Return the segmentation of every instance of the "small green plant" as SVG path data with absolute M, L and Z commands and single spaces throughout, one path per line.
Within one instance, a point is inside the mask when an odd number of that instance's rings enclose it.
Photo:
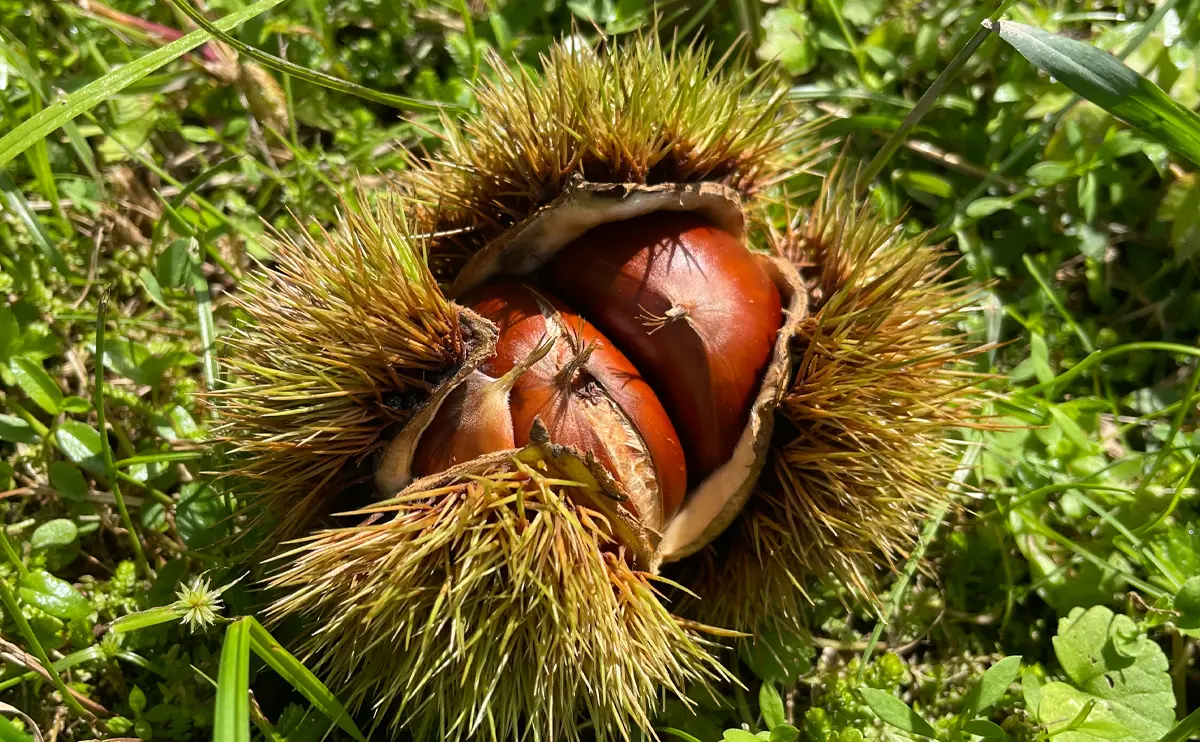
M 940 731 L 902 700 L 882 690 L 866 687 L 860 689 L 863 700 L 880 719 L 891 726 L 919 737 L 950 742 L 970 739 L 972 735 L 998 740 L 1009 738 L 1003 729 L 985 716 L 1007 693 L 1020 672 L 1021 656 L 1011 656 L 994 663 L 972 687 L 964 699 L 961 710 Z

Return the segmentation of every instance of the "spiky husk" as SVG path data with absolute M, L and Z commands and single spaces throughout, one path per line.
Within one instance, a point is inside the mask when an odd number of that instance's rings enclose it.
M 386 443 L 385 431 L 410 415 L 404 394 L 420 401 L 440 375 L 457 364 L 463 353 L 456 308 L 445 299 L 428 269 L 422 245 L 414 240 L 394 197 L 386 196 L 376 214 L 346 210 L 337 231 L 293 238 L 277 233 L 270 241 L 276 265 L 247 279 L 235 301 L 250 319 L 226 338 L 225 372 L 236 384 L 209 395 L 223 422 L 218 434 L 229 443 L 232 473 L 247 484 L 251 499 L 280 520 L 276 534 L 296 533 L 345 484 L 344 477 L 356 463 Z
M 692 183 L 704 180 L 725 183 L 747 196 L 780 179 L 786 171 L 787 149 L 800 143 L 796 129 L 779 115 L 782 93 L 770 94 L 765 80 L 744 76 L 719 76 L 711 70 L 707 49 L 695 46 L 664 51 L 655 37 L 646 37 L 598 54 L 588 48 L 558 44 L 543 59 L 543 74 L 537 80 L 522 68 L 515 71 L 493 58 L 494 79 L 477 90 L 479 114 L 464 124 L 447 121 L 443 151 L 407 176 L 413 197 L 426 206 L 435 237 L 432 251 L 440 270 L 454 272 L 469 255 L 508 227 L 560 195 L 571 178 L 581 177 L 591 183 Z
M 672 616 L 662 604 L 653 577 L 627 567 L 604 516 L 571 500 L 572 485 L 544 457 L 496 456 L 427 489 L 416 485 L 401 496 L 355 515 L 384 514 L 386 522 L 319 532 L 282 558 L 271 584 L 284 595 L 271 609 L 277 615 L 305 615 L 316 629 L 302 649 L 322 675 L 345 690 L 352 707 L 370 706 L 377 723 L 408 726 L 418 739 L 497 739 L 576 740 L 585 713 L 595 740 L 628 739 L 635 728 L 648 729 L 663 690 L 682 697 L 685 690 L 726 676 L 697 627 Z
M 870 597 L 880 566 L 895 566 L 913 543 L 925 515 L 951 498 L 948 483 L 963 452 L 952 432 L 968 424 L 977 404 L 975 385 L 978 379 L 963 363 L 978 349 L 969 349 L 956 325 L 973 298 L 969 287 L 946 280 L 950 265 L 941 249 L 926 244 L 924 235 L 905 235 L 899 225 L 880 218 L 870 205 L 857 203 L 845 178 L 835 172 L 828 177 L 817 203 L 777 239 L 777 248 L 800 268 L 810 282 L 814 307 L 796 335 L 796 375 L 777 412 L 791 425 L 780 422 L 772 455 L 758 489 L 732 528 L 687 567 L 683 580 L 699 597 L 688 613 L 730 628 L 751 631 L 766 621 L 795 626 L 802 613 L 813 578 L 849 588 L 861 597 Z

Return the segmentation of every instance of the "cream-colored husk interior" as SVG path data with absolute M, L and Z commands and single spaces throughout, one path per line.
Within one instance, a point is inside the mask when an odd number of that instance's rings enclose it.
M 557 199 L 516 225 L 474 255 L 447 291 L 452 300 L 496 277 L 525 275 L 538 269 L 568 244 L 597 226 L 664 210 L 697 212 L 740 239 L 744 239 L 744 219 L 737 191 L 716 183 L 643 185 L 631 184 L 594 184 L 578 181 L 570 185 Z M 807 310 L 807 297 L 795 268 L 785 259 L 756 252 L 779 289 L 785 310 L 784 322 L 746 427 L 730 460 L 689 492 L 681 509 L 660 534 L 639 534 L 659 546 L 649 561 L 650 568 L 690 555 L 714 539 L 735 519 L 754 487 L 767 456 L 773 425 L 773 413 L 790 375 L 789 343 Z M 376 474 L 377 487 L 385 497 L 394 495 L 413 482 L 411 468 L 416 445 L 450 391 L 493 351 L 496 333 L 491 324 L 464 309 L 464 320 L 481 326 L 463 367 L 435 391 L 428 402 L 391 443 Z M 608 477 L 604 489 L 620 498 L 623 488 Z M 570 458 L 572 451 L 555 445 L 556 456 Z M 640 553 L 645 542 L 634 547 Z

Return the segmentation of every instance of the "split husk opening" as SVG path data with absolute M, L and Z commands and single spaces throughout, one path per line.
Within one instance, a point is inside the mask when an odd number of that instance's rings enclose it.
M 638 184 L 594 184 L 575 177 L 560 196 L 508 230 L 476 253 L 454 279 L 447 293 L 453 299 L 500 277 L 531 276 L 560 250 L 596 226 L 664 211 L 693 212 L 745 242 L 745 222 L 738 193 L 729 187 L 711 182 L 646 186 Z M 706 546 L 736 518 L 753 489 L 769 453 L 775 410 L 791 376 L 790 340 L 807 313 L 807 293 L 793 264 L 781 257 L 752 250 L 779 291 L 785 310 L 768 364 L 749 414 L 749 419 L 729 460 L 690 490 L 681 509 L 659 533 L 647 528 L 632 528 L 621 534 L 639 542 L 624 542 L 643 567 L 656 571 L 661 564 L 684 558 Z M 428 486 L 425 481 L 413 482 L 413 455 L 420 440 L 448 396 L 491 354 L 497 333 L 494 325 L 463 308 L 463 326 L 479 329 L 462 366 L 433 392 L 426 403 L 388 446 L 376 475 L 376 485 L 383 498 L 398 495 L 411 485 L 415 489 Z M 624 504 L 629 495 L 586 454 L 564 446 L 554 446 L 558 459 L 578 462 L 571 468 L 608 480 L 605 487 L 616 522 L 637 521 Z M 468 471 L 473 461 L 457 468 Z

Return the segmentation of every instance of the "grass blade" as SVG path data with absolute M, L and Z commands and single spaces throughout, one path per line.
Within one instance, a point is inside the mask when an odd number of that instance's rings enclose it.
M 1160 88 L 1110 54 L 1093 46 L 1016 22 L 1000 21 L 996 26 L 999 35 L 1034 65 L 1047 72 L 1074 92 L 1167 146 L 1195 163 L 1200 164 L 1200 115 L 1184 107 L 1172 99 Z
M 862 172 L 856 182 L 856 192 L 861 194 L 867 186 L 883 169 L 904 140 L 916 125 L 933 107 L 935 102 L 961 69 L 993 31 L 993 25 L 1016 0 L 1003 0 L 991 16 L 983 21 L 982 25 L 952 59 L 918 101 L 901 124 L 888 138 Z
M 211 39 L 212 35 L 207 30 L 199 29 L 120 68 L 83 87 L 23 122 L 0 139 L 0 168 L 4 167 L 16 157 L 62 125 L 154 71 Z M 260 0 L 240 11 L 227 15 L 212 25 L 222 31 L 227 31 L 279 4 L 283 0 Z
M 6 171 L 0 170 L 0 187 L 10 208 L 27 227 L 31 236 L 54 269 L 64 276 L 69 276 L 70 272 L 61 252 L 51 240 L 22 192 Z
M 359 742 L 365 742 L 365 738 L 338 699 L 303 663 L 283 648 L 258 621 L 252 618 L 247 618 L 251 648 L 273 669 L 311 702 L 313 706 L 339 726 L 344 731 Z
M 5 611 L 17 625 L 19 631 L 31 649 L 36 658 L 49 675 L 54 685 L 65 702 L 75 711 L 84 716 L 91 715 L 70 690 L 54 667 L 48 655 L 25 617 L 12 592 L 4 581 L 0 581 L 0 601 L 3 605 Z
M 1189 715 L 1179 722 L 1165 735 L 1158 742 L 1184 742 L 1195 737 L 1200 734 L 1200 707 L 1189 714 Z
M 421 111 L 460 111 L 459 106 L 428 101 L 387 93 L 362 86 L 325 73 L 310 69 L 252 47 L 231 36 L 222 28 L 210 22 L 188 2 L 180 0 L 172 0 L 175 6 L 203 29 L 244 55 L 278 72 L 292 75 L 307 82 L 402 110 Z
M 127 633 L 179 619 L 179 613 L 171 606 L 162 606 L 125 615 L 118 618 L 110 624 L 109 630 L 115 634 Z
M 229 624 L 223 644 L 219 668 L 214 716 L 213 742 L 250 742 L 249 665 L 250 647 L 249 618 L 241 618 Z
M 100 359 L 104 358 L 105 330 L 108 296 L 107 290 L 102 296 L 98 306 L 95 333 L 95 346 L 94 405 L 97 416 L 97 428 L 100 433 L 101 451 L 106 475 L 123 525 L 127 529 L 136 560 L 143 574 L 149 579 L 153 579 L 154 575 L 143 551 L 140 538 L 131 518 L 117 481 L 118 473 L 114 461 L 105 423 L 104 374 L 104 365 Z

